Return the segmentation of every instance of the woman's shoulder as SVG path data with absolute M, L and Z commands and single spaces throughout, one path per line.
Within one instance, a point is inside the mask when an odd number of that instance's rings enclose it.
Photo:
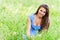
M 31 14 L 27 17 L 32 21 L 34 18 L 34 14 Z
M 29 17 L 29 18 L 33 18 L 34 14 L 30 14 Z

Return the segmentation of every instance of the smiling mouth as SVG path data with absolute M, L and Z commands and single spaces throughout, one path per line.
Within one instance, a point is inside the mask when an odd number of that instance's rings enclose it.
M 43 14 L 40 13 L 40 15 L 44 16 L 43 15 Z

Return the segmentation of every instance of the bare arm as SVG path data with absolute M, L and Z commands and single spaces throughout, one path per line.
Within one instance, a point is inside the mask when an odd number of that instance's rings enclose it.
M 27 25 L 27 33 L 26 31 L 27 36 L 30 36 L 30 32 L 31 24 L 30 18 L 28 16 Z

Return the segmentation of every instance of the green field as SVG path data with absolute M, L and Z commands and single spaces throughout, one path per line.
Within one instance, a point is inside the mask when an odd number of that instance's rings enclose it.
M 28 38 L 28 40 L 60 40 L 60 16 L 59 18 L 60 14 L 60 0 L 0 0 L 0 40 L 23 40 L 22 35 L 22 34 L 26 34 L 27 21 L 27 17 L 31 14 L 35 13 L 37 10 L 37 9 L 40 5 L 46 3 L 44 4 L 48 4 L 50 12 L 49 15 L 50 21 L 50 25 L 48 31 L 48 32 L 43 31 L 41 36 L 37 35 L 31 39 Z

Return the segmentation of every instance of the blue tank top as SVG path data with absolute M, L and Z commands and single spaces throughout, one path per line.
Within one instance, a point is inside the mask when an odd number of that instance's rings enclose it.
M 31 21 L 31 27 L 30 32 L 30 36 L 32 36 L 36 35 L 41 28 L 41 26 L 35 26 L 34 23 L 34 15 L 35 14 L 29 16 L 29 17 Z

